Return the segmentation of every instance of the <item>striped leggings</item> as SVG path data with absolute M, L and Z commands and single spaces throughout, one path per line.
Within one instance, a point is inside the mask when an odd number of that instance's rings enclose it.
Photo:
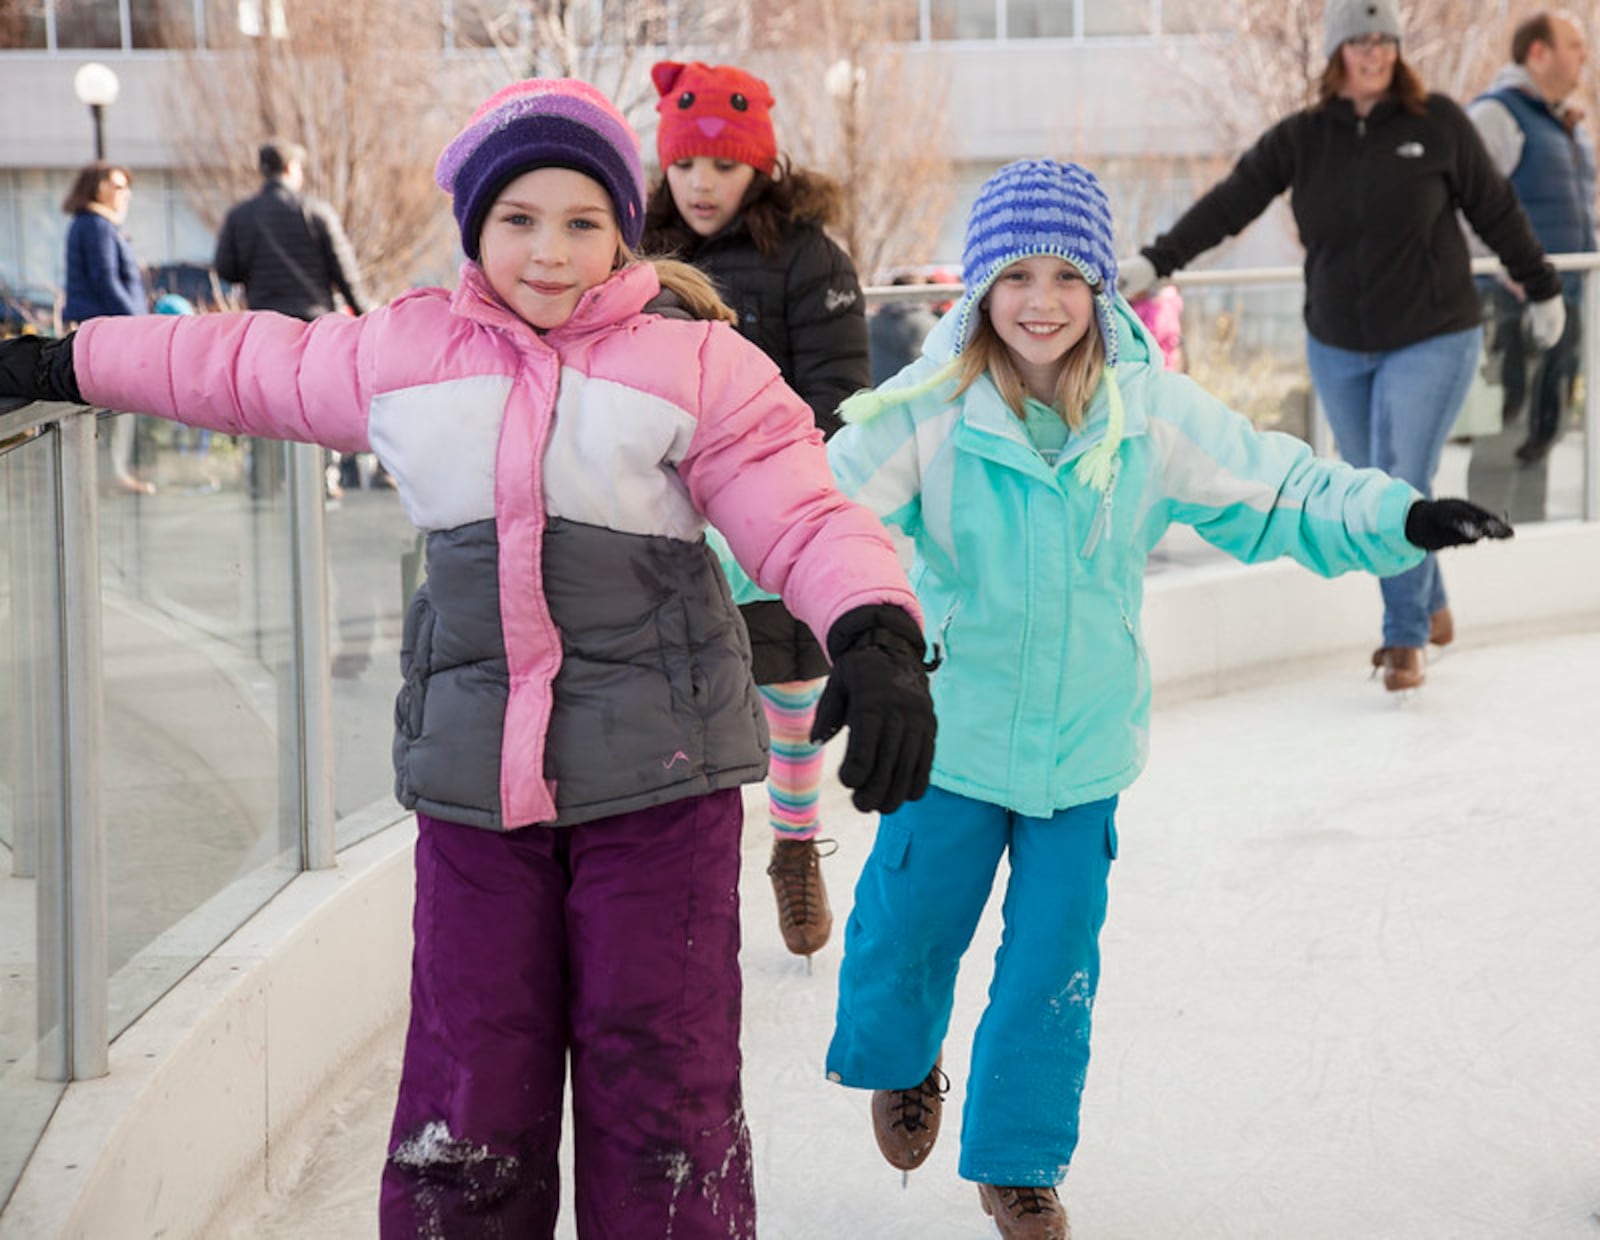
M 814 839 L 820 830 L 819 811 L 820 784 L 823 770 L 823 748 L 809 739 L 817 704 L 825 681 L 821 679 L 758 686 L 771 737 L 771 757 L 767 785 L 770 801 L 770 821 L 777 838 L 801 840 Z

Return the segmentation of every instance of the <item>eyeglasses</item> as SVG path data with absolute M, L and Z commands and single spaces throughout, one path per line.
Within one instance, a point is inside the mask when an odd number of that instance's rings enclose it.
M 1397 48 L 1399 40 L 1394 36 L 1377 33 L 1373 33 L 1345 40 L 1344 46 L 1361 51 L 1392 50 Z

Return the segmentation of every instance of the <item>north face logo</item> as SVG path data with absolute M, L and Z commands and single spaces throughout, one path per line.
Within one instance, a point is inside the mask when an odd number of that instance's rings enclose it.
M 1399 145 L 1396 149 L 1396 154 L 1403 158 L 1419 158 L 1424 155 L 1425 149 L 1421 143 L 1416 141 L 1409 141 Z
M 828 312 L 832 313 L 854 304 L 858 296 L 857 292 L 852 289 L 829 289 L 825 295 L 825 307 Z

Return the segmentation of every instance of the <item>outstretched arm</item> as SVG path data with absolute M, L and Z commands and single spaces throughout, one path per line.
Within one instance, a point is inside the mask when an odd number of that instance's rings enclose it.
M 121 411 L 151 414 L 223 432 L 318 443 L 346 451 L 366 451 L 367 392 L 357 367 L 358 346 L 365 326 L 375 321 L 329 316 L 310 324 L 267 311 L 238 314 L 95 319 L 59 342 L 26 337 L 0 343 L 0 396 L 81 401 Z

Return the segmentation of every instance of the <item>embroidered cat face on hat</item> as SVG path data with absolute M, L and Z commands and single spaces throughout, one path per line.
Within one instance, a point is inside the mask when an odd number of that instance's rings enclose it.
M 771 177 L 777 163 L 777 146 L 770 113 L 775 101 L 765 81 L 737 67 L 665 61 L 654 64 L 650 75 L 661 98 L 656 107 L 660 117 L 657 135 L 658 159 L 663 170 L 677 161 L 702 156 L 744 163 Z

